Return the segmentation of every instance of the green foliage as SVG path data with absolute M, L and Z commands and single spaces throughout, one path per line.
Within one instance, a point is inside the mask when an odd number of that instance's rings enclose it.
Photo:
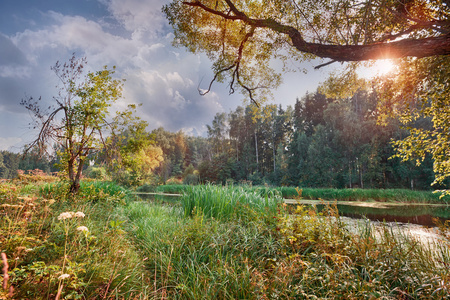
M 247 191 L 241 187 L 227 186 L 223 187 L 208 184 L 200 186 L 191 186 L 187 187 L 181 199 L 181 201 L 185 216 L 190 216 L 196 213 L 200 213 L 205 216 L 223 220 L 235 218 L 239 219 L 245 217 L 240 214 L 245 213 L 246 209 L 239 209 L 247 206 L 249 210 L 261 213 L 275 214 L 277 205 L 282 202 L 282 198 L 276 193 L 267 194 L 263 196 L 256 192 Z
M 99 180 L 108 180 L 108 176 L 107 171 L 104 167 L 100 167 L 90 166 L 84 171 L 84 175 L 89 178 Z
M 172 299 L 250 299 L 273 298 L 289 299 L 298 297 L 342 299 L 381 298 L 400 298 L 407 294 L 414 298 L 446 297 L 448 286 L 448 272 L 446 265 L 450 257 L 447 249 L 438 254 L 433 248 L 428 248 L 409 236 L 395 233 L 388 226 L 374 227 L 367 223 L 346 225 L 339 217 L 336 210 L 330 207 L 322 213 L 300 205 L 295 212 L 289 214 L 280 207 L 280 213 L 268 224 L 266 215 L 245 206 L 237 205 L 236 210 L 246 210 L 243 219 L 234 218 L 223 220 L 208 217 L 200 210 L 196 209 L 190 218 L 180 218 L 182 208 L 143 203 L 134 203 L 124 208 L 130 219 L 128 225 L 147 260 L 146 265 L 152 275 L 154 287 L 151 293 L 152 298 L 168 297 Z
M 421 203 L 441 203 L 449 200 L 445 198 L 441 199 L 439 194 L 428 191 L 415 191 L 403 189 L 324 189 L 302 188 L 302 193 L 301 195 L 303 199 L 311 199 L 315 200 L 320 199 L 326 200 L 349 201 L 366 201 L 389 202 Z M 292 187 L 282 187 L 280 188 L 275 188 L 286 198 L 294 198 L 298 195 L 296 189 Z
M 55 183 L 36 184 L 35 188 L 22 188 L 22 184 L 16 185 L 1 183 L 0 228 L 0 252 L 5 253 L 9 261 L 9 271 L 10 279 L 7 285 L 13 287 L 13 299 L 42 299 L 55 298 L 58 290 L 62 290 L 60 299 L 92 299 L 99 296 L 107 298 L 114 297 L 123 298 L 146 297 L 145 286 L 149 283 L 143 278 L 148 278 L 140 256 L 128 239 L 126 232 L 121 229 L 125 220 L 118 212 L 119 208 L 113 201 L 99 201 L 94 204 L 92 200 L 108 197 L 122 198 L 123 189 L 110 183 L 94 183 L 83 185 L 78 196 L 66 201 L 67 190 Z M 29 195 L 19 195 L 24 191 Z
M 429 191 L 416 191 L 404 189 L 340 189 L 308 188 L 301 188 L 301 198 L 306 199 L 317 200 L 358 201 L 396 202 L 413 203 L 447 203 L 449 200 L 447 196 L 442 198 L 440 193 Z M 245 192 L 260 194 L 263 197 L 270 196 L 274 194 L 278 194 L 284 198 L 292 199 L 298 197 L 298 188 L 290 187 L 246 186 L 248 185 L 242 185 L 238 187 Z M 164 185 L 146 189 L 145 186 L 137 190 L 140 192 L 151 192 L 155 191 L 163 193 L 178 194 L 188 193 L 190 187 L 187 185 Z
M 400 158 L 404 161 L 411 161 L 420 166 L 426 159 L 429 154 L 433 161 L 433 169 L 435 176 L 433 184 L 438 185 L 447 185 L 445 179 L 450 176 L 450 168 L 448 150 L 450 142 L 450 136 L 447 129 L 450 125 L 450 113 L 448 109 L 449 95 L 447 86 L 450 73 L 450 60 L 448 56 L 440 56 L 436 57 L 404 61 L 400 64 L 396 72 L 386 80 L 377 84 L 381 94 L 380 112 L 383 112 L 381 122 L 391 117 L 398 118 L 411 135 L 392 143 L 397 151 L 395 156 Z
M 153 171 L 164 161 L 162 149 L 155 145 L 154 135 L 150 134 L 146 132 L 147 122 L 140 120 L 129 115 L 129 125 L 120 132 L 109 139 L 109 151 L 114 152 L 114 159 L 108 160 L 109 172 L 114 180 L 123 185 L 130 186 L 137 186 L 155 181 L 155 177 Z
M 6 253 L 9 263 L 9 285 L 14 287 L 14 299 L 41 299 L 56 298 L 57 291 L 61 291 L 60 298 L 81 299 L 109 298 L 126 299 L 245 299 L 313 297 L 337 299 L 403 298 L 406 294 L 415 299 L 445 299 L 448 295 L 450 254 L 448 248 L 448 224 L 438 224 L 442 242 L 426 246 L 421 242 L 386 225 L 373 226 L 366 222 L 348 224 L 338 216 L 337 210 L 330 206 L 319 214 L 314 208 L 300 206 L 293 212 L 277 204 L 278 195 L 265 187 L 257 187 L 252 193 L 236 187 L 203 186 L 180 186 L 176 187 L 192 190 L 201 204 L 185 216 L 183 207 L 136 201 L 122 205 L 94 199 L 119 196 L 125 191 L 117 185 L 109 182 L 86 182 L 81 185 L 80 193 L 69 201 L 65 201 L 66 193 L 58 194 L 58 183 L 34 183 L 36 188 L 24 183 L 0 183 L 0 252 Z
M 251 174 L 259 174 L 277 184 L 329 187 L 406 187 L 408 180 L 411 187 L 424 189 L 431 180 L 445 188 L 445 179 L 450 176 L 448 149 L 450 137 L 447 129 L 450 125 L 448 107 L 449 48 L 448 35 L 450 9 L 447 1 L 313 1 L 307 0 L 298 2 L 272 1 L 267 6 L 255 1 L 209 0 L 193 1 L 174 0 L 162 8 L 175 33 L 174 43 L 196 53 L 204 53 L 213 61 L 212 68 L 215 74 L 204 93 L 209 92 L 214 81 L 229 81 L 230 94 L 239 90 L 256 104 L 270 97 L 266 89 L 279 86 L 283 72 L 293 70 L 292 61 L 310 60 L 316 57 L 331 59 L 319 68 L 337 61 L 351 62 L 343 74 L 333 74 L 319 90 L 334 99 L 328 99 L 322 94 L 306 95 L 302 102 L 294 108 L 295 117 L 292 123 L 296 130 L 284 137 L 276 115 L 265 112 L 272 110 L 268 105 L 259 110 L 255 106 L 245 111 L 245 119 L 242 109 L 231 114 L 230 123 L 230 139 L 226 138 L 226 114 L 217 114 L 208 129 L 211 153 L 200 169 L 204 174 L 201 179 L 224 182 L 224 176 L 213 176 L 222 170 L 236 180 L 248 180 Z M 389 75 L 379 75 L 370 82 L 359 79 L 357 71 L 361 61 L 367 61 L 363 66 L 372 67 L 375 59 L 396 59 L 397 71 Z M 433 162 L 433 173 L 426 167 L 418 169 L 411 166 L 403 180 L 398 180 L 399 161 L 386 161 L 393 154 L 388 144 L 389 139 L 399 137 L 401 141 L 396 142 L 397 157 L 420 164 L 430 154 Z M 411 135 L 406 138 L 393 121 L 385 131 L 375 121 L 387 111 L 387 115 L 399 117 Z M 433 123 L 431 127 L 421 127 L 415 122 L 419 118 L 424 118 Z M 282 61 L 282 69 L 273 70 L 273 58 Z M 376 109 L 374 104 L 378 101 L 382 104 Z M 215 164 L 220 162 L 220 168 L 214 169 Z M 235 161 L 226 161 L 231 156 Z M 290 171 L 282 175 L 283 169 Z M 282 167 L 287 160 L 288 167 Z
M 275 253 L 280 246 L 261 222 L 257 220 L 246 224 L 242 223 L 222 223 L 215 219 L 208 218 L 199 212 L 194 214 L 192 218 L 180 218 L 179 208 L 174 208 L 149 204 L 144 206 L 135 203 L 126 208 L 133 231 L 134 236 L 140 246 L 142 253 L 147 257 L 146 266 L 154 276 L 154 288 L 151 295 L 153 299 L 163 296 L 173 299 L 255 299 L 255 286 L 256 280 L 252 279 L 254 272 L 269 265 L 269 257 Z
M 89 155 L 104 148 L 105 142 L 103 138 L 108 133 L 117 131 L 136 119 L 131 116 L 135 106 L 130 104 L 127 111 L 118 111 L 112 121 L 107 119 L 110 115 L 111 106 L 122 96 L 122 80 L 112 79 L 116 68 L 108 69 L 106 65 L 101 71 L 87 73 L 83 78 L 83 69 L 86 64 L 86 59 L 77 59 L 74 55 L 67 64 L 61 65 L 58 61 L 52 69 L 60 80 L 59 95 L 54 106 L 50 106 L 49 111 L 42 109 L 38 101 L 31 98 L 22 100 L 21 104 L 29 110 L 34 120 L 36 126 L 40 131 L 38 137 L 25 149 L 26 153 L 32 149 L 37 149 L 40 154 L 47 152 L 54 147 L 59 159 L 58 163 L 59 169 L 65 173 L 71 183 L 69 191 L 75 195 L 78 191 L 83 167 Z M 56 142 L 56 146 L 52 143 Z
M 328 298 L 367 298 L 402 297 L 406 295 L 412 298 L 446 297 L 447 283 L 440 282 L 435 279 L 445 275 L 448 271 L 430 255 L 429 251 L 434 251 L 421 245 L 419 241 L 406 235 L 395 233 L 392 229 L 385 225 L 378 229 L 368 224 L 359 227 L 356 234 L 346 230 L 344 224 L 339 218 L 335 209 L 329 208 L 323 215 L 299 205 L 293 217 L 281 218 L 279 230 L 281 237 L 285 241 L 286 253 L 294 271 L 285 284 L 290 286 L 292 294 L 301 295 L 306 298 L 314 296 Z M 278 282 L 268 281 L 272 278 L 268 276 L 263 278 L 274 287 L 279 287 Z M 449 259 L 448 252 L 441 257 L 445 261 Z
M 167 185 L 161 185 L 156 187 L 156 191 L 158 192 L 176 194 L 181 194 L 185 192 L 188 188 L 188 186 L 187 185 L 179 184 L 171 184 Z

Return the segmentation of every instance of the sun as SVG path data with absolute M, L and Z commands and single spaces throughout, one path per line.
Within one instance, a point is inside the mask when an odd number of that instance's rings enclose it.
M 389 73 L 394 70 L 395 64 L 389 59 L 382 59 L 375 61 L 375 62 L 371 68 L 377 75 L 385 75 Z

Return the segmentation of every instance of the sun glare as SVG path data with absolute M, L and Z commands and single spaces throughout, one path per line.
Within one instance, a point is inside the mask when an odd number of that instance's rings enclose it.
M 385 75 L 393 70 L 395 65 L 390 59 L 383 59 L 381 60 L 377 60 L 372 67 L 374 72 L 378 75 Z

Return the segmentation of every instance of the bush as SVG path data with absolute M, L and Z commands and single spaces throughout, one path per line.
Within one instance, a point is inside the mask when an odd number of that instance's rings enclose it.
M 89 166 L 84 172 L 84 174 L 86 177 L 98 180 L 109 180 L 109 177 L 105 168 L 103 167 L 99 167 Z
M 183 184 L 191 185 L 195 185 L 199 184 L 199 176 L 195 174 L 189 174 L 185 176 L 183 180 Z

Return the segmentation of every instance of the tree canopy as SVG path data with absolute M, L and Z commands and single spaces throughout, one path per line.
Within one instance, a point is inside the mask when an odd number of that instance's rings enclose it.
M 230 92 L 234 92 L 237 84 L 252 100 L 265 98 L 263 94 L 256 95 L 258 88 L 268 88 L 276 86 L 281 82 L 281 76 L 270 67 L 270 61 L 274 58 L 282 59 L 288 69 L 290 60 L 302 60 L 318 57 L 331 59 L 326 64 L 336 61 L 351 62 L 378 59 L 412 57 L 419 58 L 450 54 L 450 8 L 449 1 L 441 0 L 434 1 L 416 0 L 317 0 L 282 1 L 278 0 L 265 1 L 253 0 L 236 1 L 230 0 L 175 0 L 163 9 L 175 31 L 175 43 L 186 47 L 193 52 L 205 52 L 213 62 L 215 76 L 211 82 L 229 80 Z

